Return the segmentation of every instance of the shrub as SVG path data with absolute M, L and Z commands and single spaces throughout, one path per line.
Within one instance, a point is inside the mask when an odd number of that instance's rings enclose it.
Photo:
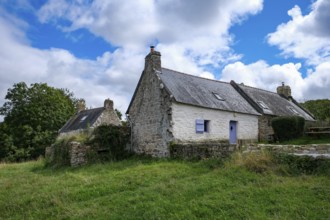
M 297 116 L 280 116 L 282 117 L 277 117 L 272 119 L 271 123 L 276 137 L 281 141 L 286 140 L 288 140 L 299 137 L 303 134 L 305 121 L 303 117 Z

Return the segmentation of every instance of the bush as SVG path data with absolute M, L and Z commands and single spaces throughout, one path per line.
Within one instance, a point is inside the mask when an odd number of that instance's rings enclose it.
M 273 118 L 271 122 L 276 138 L 280 140 L 280 141 L 287 140 L 288 140 L 302 136 L 304 129 L 305 119 L 299 116 L 280 116 L 282 117 L 277 117 Z

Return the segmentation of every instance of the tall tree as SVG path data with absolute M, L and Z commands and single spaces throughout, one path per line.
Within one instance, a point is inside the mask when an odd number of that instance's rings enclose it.
M 11 158 L 13 160 L 18 160 L 35 158 L 44 153 L 45 147 L 50 145 L 54 140 L 56 138 L 57 132 L 76 110 L 75 105 L 78 101 L 68 89 L 59 89 L 51 87 L 44 83 L 35 83 L 28 86 L 23 82 L 14 84 L 12 88 L 9 88 L 5 98 L 8 100 L 0 109 L 0 114 L 5 116 L 4 119 L 4 125 L 1 126 L 2 130 L 2 135 L 7 135 L 5 144 L 0 142 L 3 153 L 4 148 L 8 150 L 6 156 Z

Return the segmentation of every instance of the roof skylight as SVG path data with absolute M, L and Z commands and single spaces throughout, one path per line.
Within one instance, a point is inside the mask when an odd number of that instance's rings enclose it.
M 213 94 L 218 100 L 225 101 L 225 99 L 221 97 L 218 93 L 213 92 Z
M 87 117 L 87 115 L 83 116 L 80 120 L 80 122 L 83 122 Z
M 257 102 L 261 108 L 262 107 L 264 109 L 269 109 L 269 108 L 265 103 L 261 101 L 257 101 Z
M 300 115 L 300 114 L 296 109 L 292 107 L 287 107 L 296 115 Z

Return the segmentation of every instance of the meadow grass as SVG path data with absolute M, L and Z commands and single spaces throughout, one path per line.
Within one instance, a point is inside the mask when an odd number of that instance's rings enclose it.
M 42 160 L 17 164 L 0 164 L 0 219 L 327 219 L 330 215 L 330 175 L 280 175 L 270 169 L 260 171 L 253 166 L 249 167 L 245 164 L 253 164 L 254 158 L 247 158 L 245 162 L 243 157 L 236 155 L 229 161 L 213 159 L 198 161 L 164 160 L 132 158 L 123 161 L 91 165 L 79 168 L 46 168 Z M 260 159 L 265 167 L 268 155 L 263 155 L 264 159 Z

